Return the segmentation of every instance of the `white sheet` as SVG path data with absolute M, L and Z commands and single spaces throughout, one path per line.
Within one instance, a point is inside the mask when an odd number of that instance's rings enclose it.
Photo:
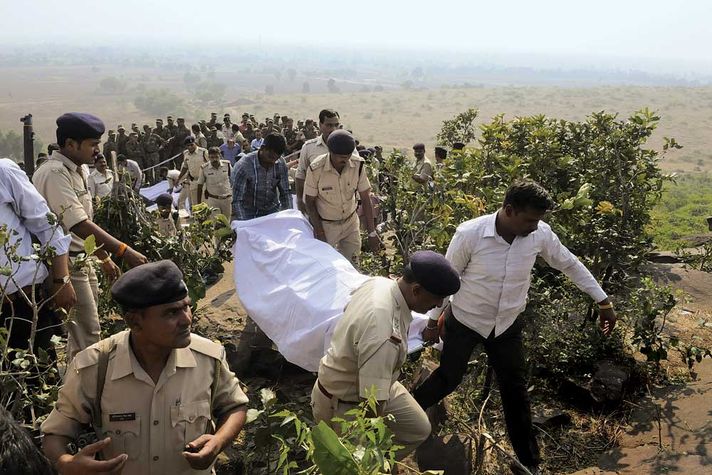
M 369 278 L 355 270 L 348 260 L 327 244 L 314 238 L 312 227 L 298 210 L 289 210 L 247 221 L 232 221 L 237 237 L 234 249 L 234 277 L 238 295 L 249 315 L 275 344 L 282 355 L 289 361 L 309 371 L 317 371 L 319 362 L 329 345 L 334 327 L 350 297 L 351 292 Z M 409 333 L 409 352 L 422 348 L 420 333 L 427 322 L 427 316 L 415 313 Z

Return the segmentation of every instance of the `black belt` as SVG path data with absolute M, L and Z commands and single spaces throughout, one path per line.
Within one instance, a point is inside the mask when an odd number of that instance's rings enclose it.
M 325 219 L 320 216 L 320 218 L 322 221 L 334 223 L 342 223 L 346 221 L 352 217 L 356 212 L 356 210 L 354 210 L 348 217 L 338 220 L 333 220 Z

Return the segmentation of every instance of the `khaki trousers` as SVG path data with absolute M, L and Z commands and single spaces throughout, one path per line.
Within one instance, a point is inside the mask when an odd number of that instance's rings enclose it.
M 393 414 L 394 420 L 385 419 L 385 423 L 394 434 L 394 443 L 404 447 L 396 452 L 396 457 L 399 461 L 412 452 L 423 442 L 428 438 L 431 432 L 431 425 L 425 412 L 401 383 L 396 382 L 391 386 L 389 398 L 384 407 L 384 415 Z M 338 424 L 331 424 L 331 419 L 335 417 L 344 417 L 345 413 L 355 407 L 354 403 L 339 401 L 336 397 L 328 398 L 319 388 L 316 381 L 311 394 L 311 405 L 315 424 L 321 421 L 327 422 L 334 430 L 338 430 Z
M 66 353 L 68 365 L 77 353 L 100 340 L 100 328 L 98 312 L 98 280 L 93 266 L 88 262 L 84 267 L 70 273 L 70 278 L 76 294 L 77 301 L 74 307 L 70 310 L 66 324 L 68 335 Z
M 213 211 L 213 217 L 217 214 L 222 214 L 226 216 L 229 222 L 231 216 L 232 198 L 230 197 L 220 199 L 211 197 L 206 199 L 206 204 L 212 208 L 215 208 L 219 211 Z
M 185 209 L 185 201 L 189 198 L 190 205 L 187 209 L 188 212 L 192 214 L 192 206 L 198 203 L 198 189 L 197 182 L 187 180 L 183 183 L 181 191 L 179 195 L 178 204 L 178 209 Z
M 357 257 L 360 253 L 361 245 L 361 240 L 359 224 L 359 219 L 356 212 L 352 216 L 342 223 L 323 220 L 322 222 L 327 242 L 330 245 L 355 265 L 357 264 Z

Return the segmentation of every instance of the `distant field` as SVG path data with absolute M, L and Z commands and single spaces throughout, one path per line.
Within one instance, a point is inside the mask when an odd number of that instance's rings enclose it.
M 685 147 L 667 156 L 661 166 L 668 171 L 700 172 L 712 170 L 712 88 L 618 87 L 599 87 L 582 89 L 546 87 L 489 87 L 458 89 L 405 90 L 384 79 L 349 83 L 337 79 L 342 93 L 325 93 L 327 78 L 297 75 L 294 80 L 262 72 L 230 70 L 201 73 L 201 80 L 209 80 L 226 85 L 226 91 L 220 106 L 191 99 L 183 80 L 183 71 L 159 71 L 155 69 L 99 65 L 93 68 L 88 66 L 45 66 L 33 68 L 0 68 L 0 130 L 21 130 L 19 117 L 27 113 L 33 113 L 37 135 L 45 144 L 54 140 L 54 119 L 65 111 L 91 111 L 104 119 L 111 129 L 121 122 L 127 127 L 132 122 L 153 124 L 155 115 L 136 109 L 134 100 L 141 90 L 165 88 L 175 93 L 185 101 L 184 109 L 174 112 L 184 114 L 189 122 L 208 117 L 211 111 L 232 113 L 236 117 L 245 110 L 261 118 L 278 112 L 298 118 L 315 117 L 321 108 L 330 107 L 338 110 L 346 127 L 353 130 L 364 144 L 403 148 L 421 141 L 431 146 L 442 121 L 469 107 L 480 108 L 482 122 L 502 112 L 508 117 L 538 114 L 578 121 L 593 111 L 607 110 L 625 117 L 644 106 L 657 111 L 662 117 L 661 126 L 650 146 L 659 147 L 663 136 L 674 136 Z M 106 77 L 117 77 L 126 83 L 125 91 L 115 94 L 99 93 L 99 82 Z M 313 93 L 301 94 L 303 81 L 309 81 Z M 383 92 L 358 92 L 373 89 L 373 84 L 385 84 Z M 265 86 L 273 86 L 276 95 L 265 96 Z

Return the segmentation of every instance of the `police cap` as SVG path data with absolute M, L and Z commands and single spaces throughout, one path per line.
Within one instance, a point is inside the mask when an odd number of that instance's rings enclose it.
M 184 140 L 184 144 L 187 145 L 196 143 L 195 142 L 195 137 L 191 136 L 187 136 Z
M 66 139 L 70 138 L 79 141 L 87 139 L 99 139 L 105 131 L 105 124 L 97 117 L 87 113 L 79 113 L 73 112 L 71 113 L 66 113 L 56 119 L 57 128 L 56 135 L 58 144 L 63 145 Z
M 327 140 L 327 145 L 330 152 L 339 155 L 348 155 L 352 154 L 356 146 L 354 137 L 346 130 L 336 130 L 330 134 Z
M 184 299 L 188 294 L 188 289 L 183 279 L 183 275 L 179 268 L 171 260 L 163 260 L 157 262 L 144 264 L 131 269 L 120 276 L 111 288 L 111 293 L 114 300 L 125 309 L 140 309 L 174 302 Z
M 155 203 L 159 206 L 171 206 L 173 202 L 173 200 L 170 194 L 168 193 L 162 193 L 156 198 Z
M 458 274 L 447 259 L 441 254 L 431 251 L 417 251 L 410 256 L 409 264 L 412 272 L 417 282 L 427 291 L 435 295 L 444 297 L 457 293 L 460 287 L 460 279 Z

